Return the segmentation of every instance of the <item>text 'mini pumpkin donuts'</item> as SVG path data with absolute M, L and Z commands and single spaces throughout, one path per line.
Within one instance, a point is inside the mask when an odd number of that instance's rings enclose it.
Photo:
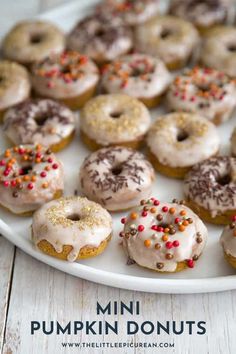
M 188 69 L 182 74 L 176 77 L 172 84 L 170 86 L 166 97 L 166 101 L 168 108 L 174 111 L 183 111 L 197 113 L 204 116 L 217 125 L 227 121 L 231 116 L 236 106 L 236 86 L 235 81 L 229 78 L 228 76 L 221 72 L 213 69 L 195 67 L 192 69 Z
M 109 213 L 98 204 L 81 197 L 66 197 L 45 204 L 34 213 L 32 225 L 32 237 L 35 244 L 41 251 L 51 256 L 72 262 L 81 259 L 96 256 L 103 252 L 107 246 L 112 234 L 112 219 Z
M 80 183 L 82 192 L 90 199 L 96 201 L 110 211 L 116 211 L 128 209 L 139 204 L 140 199 L 147 198 L 150 196 L 153 182 L 155 178 L 154 170 L 151 165 L 145 158 L 143 154 L 134 150 L 121 147 L 111 147 L 96 151 L 86 158 L 80 169 Z
M 135 50 L 160 58 L 166 65 L 169 70 L 176 70 L 182 68 L 187 64 L 199 44 L 199 36 L 197 31 L 192 24 L 182 19 L 171 16 L 158 16 L 142 25 L 137 27 L 135 31 Z
M 48 22 L 42 21 L 25 21 L 17 24 L 6 36 L 3 43 L 3 53 L 5 57 L 11 60 L 16 61 L 22 64 L 27 65 L 34 63 L 34 62 L 42 60 L 47 57 L 53 53 L 55 54 L 60 53 L 64 50 L 65 46 L 65 42 L 64 35 L 54 24 Z
M 48 99 L 41 99 L 36 100 L 30 99 L 19 104 L 8 110 L 4 116 L 4 121 L 3 130 L 7 136 L 15 145 L 40 143 L 39 144 L 49 147 L 54 153 L 62 149 L 72 140 L 75 130 L 75 118 L 74 113 L 65 106 L 55 101 Z
M 42 97 L 46 97 L 60 101 L 72 109 L 75 110 L 82 107 L 87 100 L 93 95 L 97 86 L 99 79 L 99 74 L 98 69 L 94 63 L 89 58 L 74 51 L 66 51 L 58 55 L 53 55 L 35 64 L 32 69 L 32 76 L 31 74 L 33 88 L 36 94 Z
M 53 199 L 59 198 L 62 194 L 64 187 L 64 173 L 62 164 L 49 149 L 47 149 L 39 145 L 21 145 L 6 150 L 3 155 L 0 156 L 0 204 L 13 213 L 20 215 L 27 215 L 45 203 Z
M 225 227 L 221 235 L 220 242 L 222 246 L 224 253 L 225 258 L 228 263 L 233 267 L 236 268 L 236 216 L 233 216 L 231 222 L 227 225 Z
M 226 156 L 213 157 L 194 166 L 190 172 L 186 176 L 184 183 L 184 191 L 187 203 L 187 205 L 199 215 L 202 219 L 215 224 L 228 224 L 228 222 L 232 216 L 236 215 L 236 158 Z
M 75 50 L 88 56 L 98 64 L 101 64 L 115 59 L 120 56 L 129 53 L 133 46 L 133 38 L 130 29 L 120 24 L 119 18 L 117 18 L 112 21 L 106 16 L 92 15 L 85 18 L 77 24 L 68 36 L 67 43 L 69 49 Z
M 80 120 L 80 125 L 81 137 L 83 141 L 90 149 L 95 150 L 103 147 L 112 146 L 123 146 L 135 148 L 139 147 L 142 142 L 145 135 L 150 127 L 151 121 L 150 113 L 143 103 L 132 97 L 122 94 L 112 94 L 110 95 L 100 95 L 88 101 L 81 111 Z
M 201 255 L 206 244 L 208 233 L 206 227 L 196 214 L 193 213 L 190 209 L 174 200 L 172 203 L 163 203 L 154 198 L 141 201 L 141 205 L 133 210 L 124 218 L 120 220 L 124 224 L 124 228 L 120 235 L 123 239 L 123 244 L 126 252 L 130 260 L 143 267 L 159 272 L 178 272 L 188 268 L 193 268 L 200 255 Z
M 218 152 L 220 143 L 219 137 L 215 126 L 205 118 L 196 114 L 182 113 L 170 113 L 172 114 L 165 115 L 156 120 L 152 125 L 147 136 L 147 144 L 149 151 L 149 156 L 152 163 L 156 170 L 170 177 L 179 178 L 183 178 L 190 168 L 197 163 L 215 155 Z
M 160 102 L 161 96 L 167 89 L 171 81 L 171 77 L 163 62 L 160 60 L 148 55 L 140 54 L 132 54 L 120 58 L 103 67 L 102 86 L 107 93 L 121 93 L 129 95 L 142 101 L 147 107 L 151 108 L 156 106 Z

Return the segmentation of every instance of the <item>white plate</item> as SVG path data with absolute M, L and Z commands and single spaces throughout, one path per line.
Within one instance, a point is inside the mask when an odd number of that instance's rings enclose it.
M 222 228 L 208 225 L 209 233 L 209 241 L 206 250 L 194 269 L 187 270 L 178 274 L 166 275 L 143 269 L 135 265 L 126 266 L 126 258 L 122 249 L 118 235 L 121 228 L 120 219 L 121 215 L 114 215 L 115 230 L 113 238 L 105 252 L 96 258 L 71 264 L 45 255 L 34 249 L 30 237 L 30 230 L 31 218 L 16 217 L 0 208 L 1 217 L 0 222 L 0 230 L 5 237 L 27 253 L 39 260 L 63 271 L 85 279 L 111 286 L 141 291 L 167 293 L 194 293 L 220 291 L 232 289 L 236 289 L 236 278 L 235 271 L 224 261 L 222 251 L 218 241 Z M 71 195 L 77 188 L 79 166 L 89 151 L 80 143 L 78 135 L 72 144 L 64 151 L 57 155 L 64 162 L 66 171 L 66 184 L 65 195 Z M 67 31 L 79 17 L 83 17 L 91 9 L 85 4 L 89 2 L 80 0 L 58 8 L 40 16 L 42 18 L 52 20 Z M 182 198 L 182 183 L 174 180 L 165 178 L 158 175 L 153 191 L 153 195 L 164 201 L 171 201 L 174 197 Z M 227 153 L 229 146 L 229 140 L 235 121 L 235 117 L 218 129 L 222 140 L 222 150 Z M 0 131 L 0 149 L 2 150 L 7 146 L 7 142 Z M 90 4 L 98 2 L 93 0 Z M 152 114 L 157 116 L 157 111 Z

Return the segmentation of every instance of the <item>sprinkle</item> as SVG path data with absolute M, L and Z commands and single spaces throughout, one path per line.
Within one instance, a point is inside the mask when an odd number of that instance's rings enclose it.
M 58 164 L 55 163 L 52 165 L 53 169 L 58 169 Z
M 160 203 L 160 201 L 158 200 L 154 200 L 153 204 L 156 206 L 158 206 Z
M 192 259 L 188 259 L 190 260 L 187 260 L 187 266 L 190 268 L 194 268 L 194 261 Z
M 161 245 L 158 243 L 155 244 L 155 249 L 158 250 L 161 248 Z
M 157 225 L 153 225 L 152 224 L 151 229 L 157 231 L 158 227 Z
M 164 235 L 163 234 L 162 239 L 164 242 L 168 241 L 168 235 Z
M 180 232 L 184 232 L 185 230 L 185 226 L 183 225 L 179 225 L 178 229 L 179 229 Z
M 163 206 L 162 209 L 163 212 L 168 212 L 168 207 L 167 206 Z
M 16 191 L 15 190 L 12 194 L 13 197 L 16 198 L 18 197 L 18 192 Z
M 173 259 L 173 255 L 169 253 L 166 254 L 166 259 L 169 260 Z
M 33 183 L 29 183 L 27 186 L 28 189 L 32 190 L 34 187 Z
M 43 170 L 40 174 L 41 177 L 44 178 L 47 176 L 46 172 L 44 171 Z
M 148 239 L 144 241 L 144 243 L 145 247 L 149 248 L 151 245 L 151 241 Z
M 145 227 L 143 225 L 139 225 L 138 228 L 139 233 L 140 232 L 144 231 Z
M 170 215 L 171 214 L 174 214 L 176 210 L 174 209 L 176 208 L 171 207 L 169 210 Z
M 48 183 L 46 182 L 42 184 L 42 188 L 46 189 L 47 187 L 48 189 Z
M 157 217 L 156 217 L 158 221 L 162 221 L 163 217 L 161 214 L 158 214 Z
M 11 182 L 11 186 L 14 187 L 18 184 L 17 183 L 16 180 L 12 180 Z
M 236 222 L 236 216 L 235 214 L 232 218 L 232 221 L 235 222 Z
M 175 224 L 178 224 L 181 220 L 181 219 L 177 217 L 176 219 L 175 217 Z
M 154 207 L 153 206 L 150 210 L 151 213 L 155 213 L 156 212 L 156 208 Z
M 5 166 L 6 162 L 5 160 L 0 160 L 0 166 Z
M 157 269 L 162 269 L 164 267 L 164 263 L 157 263 L 156 265 Z
M 3 183 L 4 187 L 8 187 L 10 185 L 9 181 L 4 181 Z
M 180 213 L 181 216 L 185 216 L 186 215 L 186 211 L 185 210 L 181 210 Z
M 145 211 L 143 211 L 141 215 L 143 216 L 141 217 L 145 217 L 149 214 Z
M 122 224 L 125 224 L 126 222 L 126 218 L 122 218 L 121 221 Z
M 133 220 L 137 219 L 137 215 L 138 217 L 137 213 L 133 212 L 130 214 L 130 218 Z
M 179 242 L 180 241 L 176 240 L 173 242 L 173 246 L 175 247 L 179 247 Z
M 167 242 L 166 243 L 166 248 L 169 249 L 173 248 L 173 243 L 169 241 Z

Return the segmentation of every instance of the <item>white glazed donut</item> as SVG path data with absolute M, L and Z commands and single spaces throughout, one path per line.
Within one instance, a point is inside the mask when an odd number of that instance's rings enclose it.
M 11 60 L 19 62 L 23 64 L 30 64 L 37 61 L 41 60 L 47 57 L 53 53 L 55 54 L 59 53 L 63 51 L 65 46 L 65 41 L 63 33 L 53 24 L 47 22 L 39 21 L 24 21 L 16 25 L 6 36 L 3 43 L 3 52 L 5 57 Z
M 127 95 L 119 94 L 114 94 L 110 95 L 100 95 L 90 100 L 84 107 L 81 112 L 80 119 L 80 127 L 82 139 L 92 149 L 96 149 L 102 147 L 114 145 L 123 145 L 131 147 L 137 147 L 141 143 L 151 124 L 151 118 L 149 112 L 143 103 Z
M 206 0 L 202 1 L 196 0 L 172 0 L 171 2 L 170 13 L 175 16 L 183 18 L 191 22 L 195 25 L 200 29 L 205 29 L 217 24 L 224 23 L 228 16 L 230 1 L 228 0 Z M 232 11 L 232 7 L 230 10 Z
M 64 259 L 72 262 L 79 258 L 87 258 L 101 253 L 107 244 L 112 234 L 112 219 L 109 213 L 98 204 L 81 197 L 68 197 L 52 201 L 44 205 L 34 213 L 32 227 L 33 242 L 43 251 L 53 256 Z M 49 243 L 45 247 L 45 240 Z
M 186 65 L 193 53 L 199 45 L 199 36 L 197 31 L 192 24 L 182 19 L 171 16 L 159 16 L 142 25 L 137 27 L 135 31 L 135 46 L 136 50 L 145 53 L 152 55 L 161 59 L 169 69 L 176 70 L 181 68 Z
M 220 238 L 220 242 L 224 252 L 225 258 L 235 269 L 236 267 L 236 220 L 236 216 L 233 216 L 232 221 L 226 226 L 225 227 L 222 233 Z
M 156 58 L 143 54 L 132 54 L 120 58 L 104 67 L 103 70 L 102 85 L 106 92 L 111 93 L 123 93 L 139 99 L 149 107 L 154 106 L 158 103 L 161 95 L 165 92 L 171 81 L 171 77 L 163 62 Z
M 183 175 L 178 178 L 183 177 L 187 170 L 197 163 L 215 155 L 219 151 L 220 140 L 215 126 L 204 117 L 197 115 L 185 113 L 170 113 L 172 114 L 165 115 L 156 120 L 151 127 L 147 136 L 147 144 L 152 157 L 151 160 L 153 164 L 159 171 L 164 173 L 164 167 L 166 167 L 166 174 L 172 177 L 178 177 L 171 174 L 183 171 Z
M 231 137 L 231 151 L 233 156 L 236 157 L 236 128 L 235 128 Z
M 126 27 L 120 25 L 118 19 L 111 21 L 105 16 L 92 15 L 84 19 L 77 24 L 68 36 L 67 44 L 69 49 L 78 51 L 88 56 L 99 64 L 116 59 L 119 56 L 127 53 L 133 48 L 133 41 L 131 31 Z M 118 21 L 118 24 L 114 23 Z
M 236 83 L 223 73 L 213 69 L 195 67 L 195 68 L 186 70 L 182 75 L 177 76 L 171 85 L 166 96 L 166 100 L 168 108 L 174 111 L 183 111 L 196 113 L 206 117 L 215 124 L 221 124 L 230 118 L 236 106 Z
M 8 149 L 0 157 L 0 204 L 15 214 L 27 214 L 35 210 L 46 202 L 61 196 L 64 188 L 64 176 L 63 167 L 61 163 L 50 150 L 44 148 L 39 145 L 23 145 Z
M 149 201 L 142 200 L 140 206 L 132 210 L 126 218 L 120 220 L 124 224 L 124 228 L 120 235 L 123 239 L 123 244 L 126 252 L 130 260 L 143 267 L 151 269 L 160 272 L 175 272 L 180 271 L 188 267 L 192 269 L 202 252 L 206 244 L 208 233 L 205 226 L 198 216 L 185 206 L 180 204 L 175 200 L 171 203 L 166 203 L 160 202 L 152 197 Z
M 140 199 L 147 198 L 150 196 L 153 182 L 155 177 L 153 168 L 149 162 L 145 159 L 144 155 L 134 150 L 120 147 L 112 147 L 110 148 L 105 148 L 93 153 L 86 158 L 80 169 L 80 183 L 82 192 L 90 199 L 95 201 L 102 205 L 108 210 L 114 211 L 127 209 L 139 204 Z
M 66 51 L 59 55 L 53 55 L 39 62 L 34 64 L 31 75 L 33 88 L 37 94 L 43 97 L 47 97 L 61 101 L 68 105 L 71 109 L 76 109 L 82 106 L 86 100 L 87 100 L 93 95 L 99 80 L 99 74 L 98 69 L 94 63 L 89 58 L 74 51 Z
M 19 104 L 8 110 L 4 116 L 4 121 L 3 130 L 9 139 L 16 145 L 38 143 L 48 147 L 54 151 L 58 151 L 65 147 L 72 137 L 75 131 L 75 118 L 74 113 L 65 106 L 55 101 L 47 99 L 35 100 L 30 99 Z
M 30 93 L 30 82 L 28 74 L 25 68 L 19 64 L 7 61 L 0 61 L 0 114 L 10 107 L 28 98 Z
M 236 28 L 232 27 L 221 26 L 217 26 L 212 28 L 204 39 L 201 51 L 200 59 L 203 64 L 207 66 L 221 71 L 234 78 L 236 78 Z
M 137 0 L 133 1 L 127 0 L 105 0 L 97 6 L 97 14 L 106 14 L 104 15 L 111 14 L 113 22 L 116 18 L 120 18 L 123 22 L 123 23 L 131 26 L 135 26 L 145 22 L 159 13 L 160 9 L 160 0 Z

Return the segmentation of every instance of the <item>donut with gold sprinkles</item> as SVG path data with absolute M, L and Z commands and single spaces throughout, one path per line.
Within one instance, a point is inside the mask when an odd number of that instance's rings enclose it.
M 54 257 L 72 262 L 79 259 L 96 256 L 104 251 L 112 235 L 112 219 L 110 215 L 102 206 L 83 197 L 66 197 L 46 203 L 34 213 L 32 225 L 32 235 L 33 241 L 38 248 L 43 252 Z
M 236 81 L 231 79 L 225 74 L 217 70 L 206 68 L 195 67 L 192 69 L 188 69 L 182 74 L 176 77 L 172 84 L 170 86 L 166 96 L 166 102 L 169 109 L 175 111 L 183 111 L 197 113 L 204 116 L 217 125 L 225 122 L 230 118 L 236 106 Z
M 49 149 L 45 148 L 40 145 L 20 145 L 6 150 L 0 157 L 0 205 L 1 205 L 13 213 L 20 215 L 26 215 L 30 214 L 39 207 L 45 203 L 61 196 L 64 188 L 64 174 L 62 164 Z
M 236 268 L 236 215 L 234 215 L 228 225 L 226 225 L 221 235 L 220 240 L 221 245 L 223 249 L 224 255 L 227 262 L 234 268 Z
M 170 203 L 161 202 L 155 198 L 151 198 L 148 200 L 142 200 L 139 207 L 134 209 L 125 217 L 120 220 L 124 227 L 120 234 L 123 240 L 123 246 L 129 258 L 129 263 L 136 263 L 140 266 L 159 272 L 167 272 L 171 273 L 181 271 L 187 268 L 194 268 L 196 262 L 202 253 L 206 243 L 208 235 L 207 228 L 196 214 L 184 205 L 184 201 L 179 202 L 175 199 Z

